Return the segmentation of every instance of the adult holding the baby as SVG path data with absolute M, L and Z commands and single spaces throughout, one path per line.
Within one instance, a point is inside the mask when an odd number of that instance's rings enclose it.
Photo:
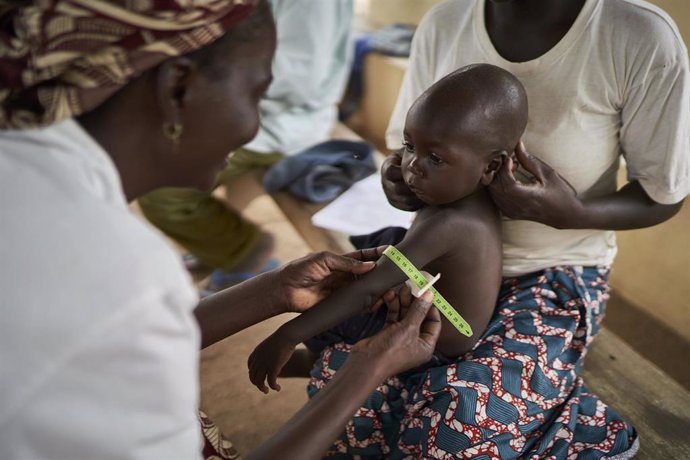
M 198 295 L 177 254 L 159 234 L 127 210 L 127 201 L 164 185 L 209 187 L 228 152 L 251 139 L 258 127 L 257 103 L 271 80 L 271 61 L 275 47 L 275 27 L 268 3 L 236 0 L 182 1 L 55 0 L 40 2 L 15 2 L 0 9 L 1 44 L 0 67 L 0 198 L 3 217 L 0 238 L 4 269 L 1 279 L 3 329 L 0 338 L 0 457 L 4 459 L 79 458 L 200 458 L 200 429 L 197 418 L 199 345 L 205 346 L 276 314 L 305 311 L 340 285 L 371 269 L 381 251 L 365 251 L 345 256 L 314 254 L 198 302 Z M 254 454 L 254 458 L 319 458 L 360 403 L 382 378 L 428 360 L 438 337 L 440 320 L 426 297 L 413 302 L 405 292 L 398 300 L 405 308 L 381 334 L 359 343 L 347 368 L 320 397 L 313 400 L 287 426 Z M 213 458 L 228 454 L 221 449 Z
M 503 213 L 503 280 L 493 318 L 473 349 L 452 364 L 409 377 L 387 380 L 356 415 L 353 425 L 332 449 L 336 452 L 374 455 L 471 458 L 485 454 L 486 458 L 628 458 L 636 452 L 638 439 L 633 427 L 587 390 L 579 374 L 587 350 L 598 331 L 608 297 L 608 273 L 616 251 L 614 230 L 641 228 L 661 223 L 677 213 L 690 189 L 690 76 L 686 49 L 672 20 L 659 9 L 639 0 L 570 0 L 546 2 L 538 0 L 451 0 L 434 7 L 421 22 L 414 38 L 409 65 L 387 134 L 387 147 L 399 150 L 385 161 L 382 171 L 384 188 L 392 205 L 410 211 L 423 205 L 404 180 L 402 170 L 405 116 L 415 100 L 435 82 L 461 66 L 482 62 L 499 66 L 516 75 L 526 89 L 530 117 L 522 142 L 515 147 L 516 160 L 506 160 L 490 187 L 492 197 Z M 313 384 L 323 384 L 337 365 L 322 357 Z M 616 176 L 622 156 L 627 163 L 629 183 L 617 191 Z M 396 436 L 389 436 L 392 423 L 399 429 Z

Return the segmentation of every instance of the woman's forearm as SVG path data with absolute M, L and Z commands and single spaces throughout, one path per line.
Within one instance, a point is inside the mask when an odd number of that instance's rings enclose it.
M 287 460 L 292 459 L 306 460 L 322 458 L 324 454 L 342 432 L 347 423 L 373 390 L 386 378 L 380 371 L 384 366 L 369 357 L 362 359 L 351 355 L 332 380 L 294 416 L 286 423 L 282 429 L 246 458 L 254 460 L 282 458 Z
M 562 228 L 616 230 L 626 230 L 649 227 L 663 222 L 674 216 L 682 206 L 683 202 L 671 205 L 660 204 L 653 201 L 645 192 L 639 182 L 634 181 L 629 183 L 618 191 L 607 196 L 583 200 L 579 211 L 572 214 Z
M 519 164 L 533 176 L 533 180 L 526 182 L 518 181 L 513 174 L 516 164 L 509 156 L 489 186 L 492 198 L 505 216 L 513 219 L 534 221 L 560 229 L 628 230 L 649 227 L 663 222 L 674 216 L 682 206 L 682 201 L 674 204 L 660 204 L 651 199 L 637 180 L 632 181 L 616 192 L 601 197 L 580 199 L 571 185 L 549 165 L 526 151 L 524 145 L 521 141 L 516 148 L 515 153 Z
M 262 274 L 242 283 L 214 294 L 201 300 L 194 312 L 200 327 L 202 339 L 202 349 L 257 323 L 286 311 L 285 299 L 281 298 L 279 274 L 276 270 Z
M 354 316 L 373 304 L 375 299 L 369 286 L 360 280 L 340 289 L 309 310 L 281 326 L 277 333 L 295 345 L 329 329 Z

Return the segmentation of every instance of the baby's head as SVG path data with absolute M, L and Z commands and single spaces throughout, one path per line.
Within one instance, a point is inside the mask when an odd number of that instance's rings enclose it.
M 476 64 L 461 68 L 438 81 L 418 98 L 408 112 L 405 125 L 402 170 L 404 181 L 420 199 L 431 206 L 450 203 L 470 195 L 491 182 L 496 172 L 519 142 L 527 122 L 527 97 L 523 86 L 511 73 L 498 67 L 486 64 Z

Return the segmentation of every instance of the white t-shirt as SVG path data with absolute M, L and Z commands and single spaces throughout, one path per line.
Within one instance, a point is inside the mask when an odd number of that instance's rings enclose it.
M 516 75 L 526 88 L 529 102 L 529 119 L 524 139 L 528 151 L 545 161 L 571 183 L 582 198 L 606 195 L 615 191 L 620 155 L 626 159 L 629 179 L 637 179 L 652 199 L 663 204 L 677 203 L 690 193 L 690 82 L 687 52 L 676 26 L 662 10 L 640 0 L 587 0 L 572 27 L 556 46 L 536 60 L 520 63 L 509 62 L 498 54 L 487 33 L 484 17 L 485 0 L 450 0 L 433 8 L 422 21 L 414 38 L 410 63 L 386 136 L 388 148 L 399 149 L 407 110 L 418 96 L 433 83 L 452 71 L 467 64 L 484 62 L 500 66 Z M 561 264 L 587 265 L 610 264 L 616 254 L 615 232 L 594 230 L 559 230 L 534 222 L 504 219 L 504 275 L 514 276 Z
M 129 212 L 114 165 L 103 149 L 72 119 L 42 130 L 0 132 L 0 319 L 0 458 L 4 460 L 79 459 L 195 459 L 200 457 L 200 429 L 197 421 L 199 332 L 192 312 L 198 296 L 176 253 L 158 232 Z

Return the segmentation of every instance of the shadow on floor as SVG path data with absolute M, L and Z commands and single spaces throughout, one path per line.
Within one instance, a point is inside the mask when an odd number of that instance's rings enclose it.
M 661 322 L 650 315 L 613 290 L 607 306 L 604 325 L 619 336 L 640 354 L 653 363 L 685 388 L 690 390 L 690 368 L 687 364 L 690 350 L 690 342 Z

